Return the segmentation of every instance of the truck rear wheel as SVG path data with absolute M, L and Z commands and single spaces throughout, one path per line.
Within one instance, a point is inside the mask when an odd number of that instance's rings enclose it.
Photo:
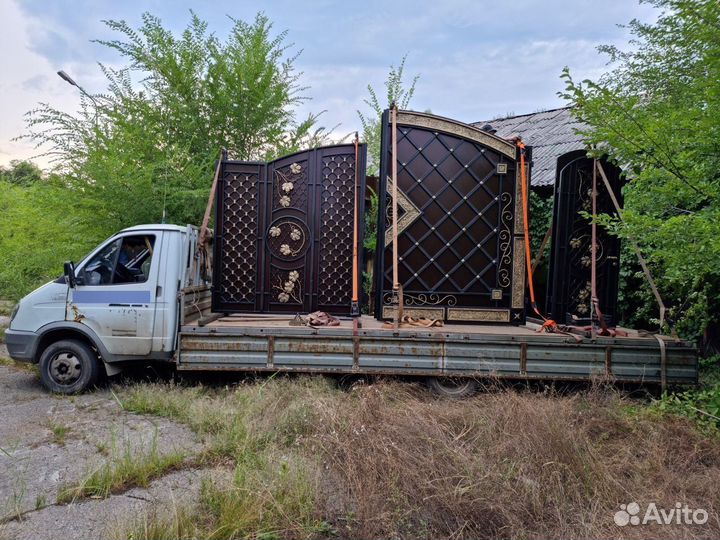
M 436 393 L 442 396 L 455 399 L 459 399 L 471 396 L 477 391 L 478 384 L 475 379 L 468 378 L 448 377 L 427 377 L 427 385 Z
M 64 394 L 74 394 L 79 393 L 96 384 L 100 375 L 100 364 L 97 355 L 87 344 L 76 340 L 62 340 L 51 344 L 43 352 L 40 358 L 39 365 L 42 383 L 46 388 L 52 392 Z

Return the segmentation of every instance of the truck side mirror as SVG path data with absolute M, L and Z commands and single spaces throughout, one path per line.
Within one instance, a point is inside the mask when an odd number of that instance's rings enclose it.
M 70 288 L 75 288 L 76 284 L 75 271 L 74 263 L 71 261 L 66 261 L 64 264 L 64 275 L 66 279 L 66 283 L 68 284 Z

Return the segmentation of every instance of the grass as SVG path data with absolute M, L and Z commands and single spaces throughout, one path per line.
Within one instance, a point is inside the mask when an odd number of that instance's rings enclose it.
M 495 538 L 661 536 L 693 538 L 720 536 L 720 523 L 710 521 L 704 526 L 672 525 L 620 530 L 611 519 L 620 504 L 654 502 L 669 509 L 678 501 L 717 515 L 720 505 L 715 489 L 720 480 L 720 438 L 702 431 L 691 420 L 659 411 L 602 388 L 570 395 L 548 392 L 491 389 L 467 401 L 438 400 L 414 384 L 394 382 L 355 387 L 346 393 L 322 377 L 283 378 L 219 389 L 145 383 L 116 390 L 126 410 L 165 416 L 185 424 L 206 441 L 208 448 L 202 459 L 227 465 L 228 474 L 204 482 L 197 504 L 158 511 L 126 524 L 118 536 L 141 538 L 203 537 L 212 538 L 314 538 L 331 536 L 373 538 Z
M 66 436 L 70 431 L 70 427 L 63 424 L 52 421 L 49 423 L 49 427 L 53 435 L 53 442 L 60 446 L 64 446 L 66 441 Z
M 202 457 L 205 461 L 216 461 L 226 459 L 241 461 L 258 452 L 278 447 L 285 448 L 294 446 L 310 431 L 316 420 L 314 402 L 341 394 L 330 380 L 319 378 L 301 378 L 291 384 L 285 378 L 280 381 L 269 380 L 262 384 L 246 384 L 236 388 L 210 389 L 202 386 L 188 387 L 170 384 L 143 384 L 121 388 L 116 391 L 124 409 L 132 412 L 162 416 L 184 424 L 197 434 L 208 448 Z M 283 392 L 278 392 L 279 387 L 285 388 Z
M 259 454 L 250 460 L 237 464 L 229 481 L 224 484 L 204 481 L 201 491 L 201 503 L 211 526 L 203 536 L 211 538 L 238 538 L 246 537 L 279 538 L 283 537 L 302 538 L 310 537 L 317 533 L 330 530 L 330 526 L 320 518 L 316 511 L 319 488 L 318 468 L 296 455 Z
M 48 505 L 47 504 L 47 500 L 45 495 L 39 495 L 36 497 L 35 504 L 35 510 L 38 510 L 43 508 Z
M 147 487 L 151 481 L 172 471 L 186 466 L 185 455 L 178 452 L 160 454 L 157 447 L 157 437 L 155 437 L 149 449 L 133 452 L 128 443 L 122 453 L 113 452 L 100 467 L 92 471 L 82 480 L 78 483 L 65 485 L 60 488 L 57 498 L 57 504 L 63 504 L 86 498 L 105 498 L 114 493 L 122 492 L 134 487 Z
M 14 302 L 4 300 L 0 300 L 0 316 L 9 316 L 14 306 Z M 0 328 L 0 343 L 5 343 L 5 334 L 7 327 L 3 325 Z
M 198 517 L 196 512 L 185 506 L 173 506 L 168 512 L 162 513 L 155 511 L 141 515 L 133 519 L 129 525 L 119 526 L 109 531 L 108 537 L 117 540 L 137 539 L 150 540 L 167 540 L 191 538 L 196 538 L 195 533 L 197 529 Z
M 709 358 L 700 360 L 700 383 L 697 388 L 692 388 L 681 392 L 664 394 L 661 399 L 653 404 L 653 409 L 660 412 L 676 414 L 688 417 L 695 421 L 704 432 L 717 434 L 720 427 L 720 356 L 717 355 Z
M 125 409 L 139 413 L 160 415 L 188 425 L 206 444 L 206 450 L 197 460 L 206 464 L 223 464 L 231 471 L 225 478 L 203 481 L 199 503 L 200 512 L 190 508 L 174 509 L 170 514 L 143 516 L 118 533 L 118 537 L 150 538 L 199 537 L 215 539 L 228 538 L 310 538 L 331 533 L 334 529 L 322 516 L 319 509 L 322 486 L 323 466 L 318 455 L 306 453 L 301 443 L 312 431 L 317 418 L 312 403 L 316 400 L 329 399 L 340 394 L 330 381 L 320 378 L 305 378 L 292 384 L 284 380 L 217 390 L 169 385 L 136 385 L 116 391 Z
M 0 366 L 10 367 L 15 369 L 25 371 L 39 375 L 38 365 L 26 362 L 19 362 L 14 360 L 10 358 L 0 356 Z

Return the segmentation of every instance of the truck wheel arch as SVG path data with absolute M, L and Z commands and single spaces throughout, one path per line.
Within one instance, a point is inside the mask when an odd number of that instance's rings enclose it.
M 99 359 L 102 363 L 108 376 L 114 375 L 120 372 L 120 368 L 111 365 L 108 362 L 113 356 L 106 350 L 101 341 L 93 331 L 80 323 L 70 322 L 65 322 L 51 323 L 40 329 L 38 343 L 33 355 L 34 364 L 38 362 L 44 350 L 51 344 L 61 340 L 72 339 L 84 342 L 97 352 Z

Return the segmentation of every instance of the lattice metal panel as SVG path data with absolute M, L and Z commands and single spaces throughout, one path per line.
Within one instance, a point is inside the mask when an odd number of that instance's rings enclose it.
M 354 190 L 355 159 L 353 155 L 341 155 L 325 156 L 322 160 L 322 180 L 319 272 L 319 282 L 325 285 L 318 290 L 318 303 L 322 308 L 331 310 L 336 307 L 347 306 L 351 302 L 352 275 L 344 270 L 352 265 L 353 244 Z
M 217 282 L 220 301 L 227 304 L 254 304 L 255 298 L 257 255 L 255 247 L 258 223 L 258 174 L 238 171 L 231 172 L 226 170 L 223 175 L 224 195 L 220 212 L 223 235 L 219 238 L 217 243 L 223 254 L 219 266 L 222 278 Z
M 398 179 L 398 267 L 407 313 L 454 321 L 524 322 L 524 268 L 519 171 L 516 145 L 470 126 L 432 115 L 401 111 L 398 115 L 397 145 Z M 392 158 L 390 118 L 387 110 L 383 117 L 378 255 L 376 267 L 376 317 L 387 318 L 393 315 L 392 298 L 392 201 L 393 185 L 390 176 Z
M 553 318 L 566 324 L 588 324 L 590 320 L 591 288 L 591 223 L 580 212 L 592 213 L 592 159 L 587 158 L 584 150 L 562 156 L 558 161 L 553 222 L 553 240 L 548 283 L 548 309 Z M 617 298 L 618 294 L 620 243 L 619 239 L 607 233 L 603 227 L 597 226 L 597 287 L 600 307 L 608 324 L 616 320 Z M 597 205 L 598 213 L 614 214 L 614 207 L 602 180 L 598 175 L 597 183 L 598 187 Z M 602 163 L 618 200 L 622 201 L 621 190 L 621 171 L 610 164 Z
M 351 305 L 354 198 L 355 190 L 355 149 L 353 145 L 340 145 L 316 149 L 287 156 L 266 164 L 223 161 L 222 182 L 218 189 L 216 225 L 215 283 L 222 284 L 213 297 L 213 310 L 221 312 L 273 312 L 288 313 L 307 312 L 320 309 L 337 314 L 349 314 Z M 233 177 L 251 170 L 255 171 L 253 190 L 244 192 Z M 364 166 L 366 146 L 359 145 L 359 191 L 364 194 L 365 184 Z M 245 207 L 253 205 L 255 216 L 246 215 Z M 363 216 L 362 199 L 358 215 Z M 359 242 L 362 246 L 362 228 L 359 232 Z

